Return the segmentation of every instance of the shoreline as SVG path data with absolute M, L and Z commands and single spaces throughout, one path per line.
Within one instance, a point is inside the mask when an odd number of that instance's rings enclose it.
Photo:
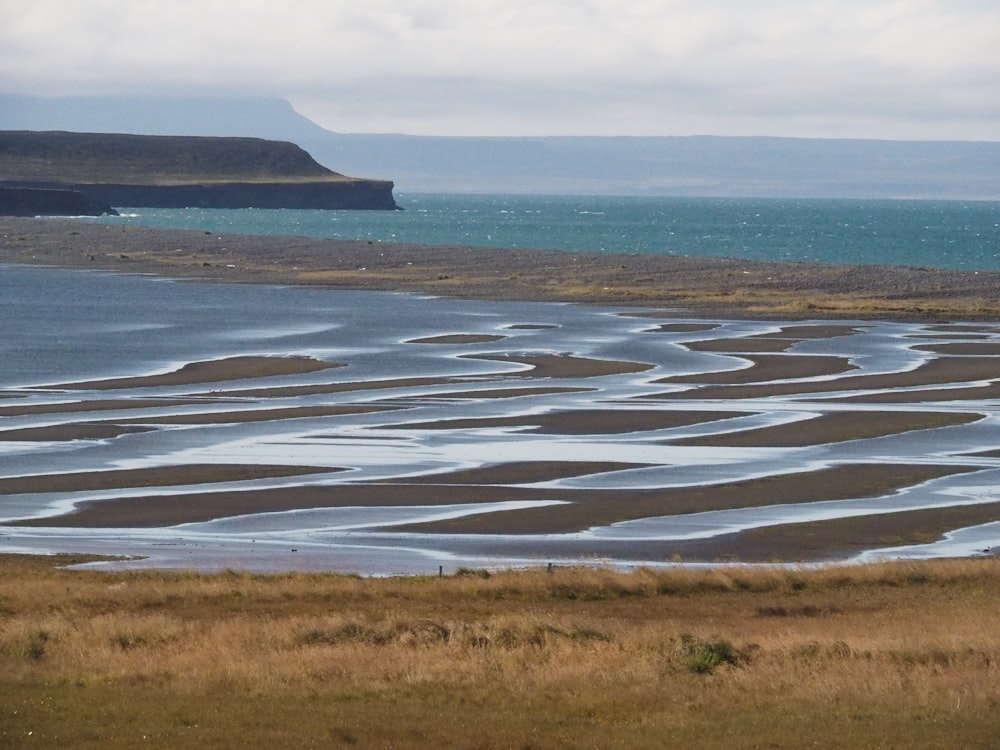
M 1000 271 L 969 271 L 893 266 L 850 266 L 643 254 L 608 254 L 538 249 L 507 249 L 399 244 L 270 235 L 245 235 L 90 223 L 68 219 L 31 219 L 0 217 L 0 263 L 36 265 L 158 275 L 181 279 L 231 283 L 253 283 L 406 292 L 471 299 L 574 302 L 665 308 L 665 315 L 763 318 L 806 316 L 819 319 L 966 320 L 1000 320 Z

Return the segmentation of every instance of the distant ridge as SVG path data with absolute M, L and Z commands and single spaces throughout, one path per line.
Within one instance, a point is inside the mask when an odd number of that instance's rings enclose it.
M 91 130 L 172 135 L 253 136 L 299 143 L 319 162 L 343 173 L 391 177 L 401 192 L 445 192 L 807 198 L 908 198 L 1000 200 L 1000 142 L 914 141 L 761 137 L 681 136 L 574 137 L 442 137 L 395 134 L 353 134 L 328 131 L 298 113 L 287 101 L 273 98 L 218 99 L 166 97 L 39 97 L 0 94 L 0 129 Z
M 316 208 L 395 209 L 391 182 L 347 177 L 318 164 L 308 153 L 295 144 L 258 138 L 136 135 L 129 134 L 17 131 L 0 131 L 0 186 L 74 189 L 115 206 Z
M 302 142 L 322 162 L 335 163 L 345 170 L 377 175 L 394 167 L 393 176 L 400 190 L 409 191 L 750 198 L 871 199 L 875 198 L 1000 200 L 1000 142 L 897 141 L 700 136 L 462 138 L 359 134 L 329 136 L 321 141 Z
M 129 184 L 158 184 L 275 180 L 351 180 L 319 164 L 304 150 L 293 143 L 242 137 L 150 136 L 146 135 L 56 132 L 0 131 L 0 174 L 7 180 L 51 180 L 82 183 L 115 182 Z
M 0 93 L 0 130 L 66 131 L 104 133 L 126 133 L 152 135 L 239 136 L 289 141 L 299 144 L 329 134 L 326 130 L 296 112 L 288 101 L 279 98 L 251 97 L 220 98 L 163 96 L 74 96 L 48 97 Z

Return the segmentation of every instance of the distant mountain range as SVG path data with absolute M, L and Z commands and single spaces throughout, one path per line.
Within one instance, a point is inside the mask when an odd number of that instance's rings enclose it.
M 328 131 L 297 113 L 288 102 L 278 99 L 229 99 L 81 97 L 50 98 L 0 94 L 0 129 L 57 130 L 172 135 L 248 136 L 291 141 L 306 149 L 317 161 L 338 172 L 395 181 L 397 194 L 412 192 L 457 192 L 767 197 L 973 199 L 1000 200 L 1000 142 L 900 141 L 743 137 L 437 137 L 390 134 L 347 134 Z

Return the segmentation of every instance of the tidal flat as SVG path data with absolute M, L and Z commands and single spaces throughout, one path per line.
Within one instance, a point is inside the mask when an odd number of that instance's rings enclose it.
M 778 288 L 760 277 L 771 266 L 703 259 L 617 257 L 537 253 L 389 246 L 100 226 L 54 221 L 4 221 L 5 351 L 0 380 L 0 552 L 113 552 L 131 558 L 114 566 L 274 572 L 331 570 L 370 575 L 445 573 L 460 569 L 582 564 L 621 567 L 773 562 L 790 564 L 993 554 L 1000 545 L 1000 437 L 994 391 L 1000 378 L 1000 323 L 981 303 L 996 285 L 996 274 L 929 271 L 782 266 L 783 299 L 764 313 L 756 306 Z M 835 309 L 883 295 L 906 314 L 871 313 L 867 302 L 838 315 L 794 301 L 825 284 Z M 580 296 L 551 280 L 585 271 L 609 293 Z M 625 266 L 645 264 L 627 303 L 614 290 Z M 319 281 L 320 269 L 351 265 L 368 275 Z M 331 288 L 393 282 L 389 267 L 401 272 L 393 291 Z M 950 300 L 951 320 L 927 306 L 931 297 Z M 720 306 L 718 280 L 742 285 Z

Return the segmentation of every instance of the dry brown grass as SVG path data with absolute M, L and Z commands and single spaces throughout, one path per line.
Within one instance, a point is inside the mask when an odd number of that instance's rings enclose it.
M 446 578 L 359 579 L 350 576 L 75 572 L 56 569 L 51 559 L 0 557 L 0 745 L 90 747 L 360 746 L 365 747 L 803 747 L 995 747 L 1000 733 L 1000 627 L 996 616 L 1000 590 L 1000 560 L 894 564 L 815 571 L 768 569 L 640 571 L 631 574 L 575 569 L 488 574 L 470 571 Z

